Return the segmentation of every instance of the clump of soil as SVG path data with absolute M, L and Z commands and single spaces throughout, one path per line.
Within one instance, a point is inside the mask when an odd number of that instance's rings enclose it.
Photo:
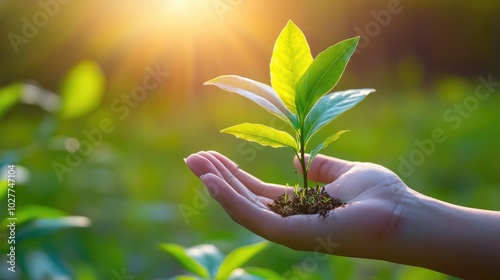
M 284 217 L 301 214 L 318 214 L 323 217 L 328 216 L 329 211 L 339 207 L 342 207 L 348 204 L 336 198 L 331 197 L 326 191 L 324 187 L 318 185 L 313 188 L 301 189 L 291 195 L 282 195 L 276 198 L 273 203 L 268 205 L 271 210 Z

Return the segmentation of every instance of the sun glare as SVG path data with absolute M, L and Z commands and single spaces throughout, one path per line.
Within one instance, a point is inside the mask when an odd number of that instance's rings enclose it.
M 166 0 L 166 13 L 170 18 L 170 20 L 175 19 L 175 21 L 193 24 L 200 21 L 200 19 L 205 18 L 210 11 L 208 9 L 207 1 L 197 0 Z
M 174 10 L 177 12 L 184 12 L 188 11 L 191 7 L 189 7 L 193 5 L 194 1 L 186 0 L 167 0 L 167 8 L 170 9 Z

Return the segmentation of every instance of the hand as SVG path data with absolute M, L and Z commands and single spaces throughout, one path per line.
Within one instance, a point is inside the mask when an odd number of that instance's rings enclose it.
M 285 186 L 265 183 L 242 170 L 233 162 L 217 152 L 201 152 L 188 156 L 186 162 L 191 169 L 204 183 L 212 196 L 236 222 L 264 238 L 297 250 L 316 251 L 338 255 L 382 259 L 389 246 L 394 246 L 405 202 L 413 199 L 413 192 L 393 172 L 379 165 L 368 163 L 351 162 L 330 157 L 319 155 L 313 160 L 308 175 L 311 180 L 325 183 L 325 189 L 333 197 L 349 203 L 345 206 L 331 211 L 327 217 L 316 215 L 299 215 L 283 217 L 269 210 L 267 206 L 275 198 L 285 193 Z M 300 163 L 295 159 L 295 165 L 300 172 Z M 289 193 L 293 192 L 292 188 L 288 188 Z
M 286 190 L 284 186 L 264 183 L 251 175 L 239 169 L 237 165 L 217 152 L 201 152 L 187 157 L 186 162 L 193 172 L 201 178 L 211 194 L 231 217 L 235 221 L 262 237 L 294 249 L 348 256 L 378 259 L 428 268 L 448 274 L 468 279 L 492 279 L 493 274 L 497 276 L 500 257 L 500 212 L 465 207 L 451 204 L 425 196 L 412 190 L 405 185 L 396 174 L 381 166 L 370 163 L 351 162 L 320 155 L 314 158 L 308 173 L 310 179 L 325 183 L 325 189 L 332 196 L 347 202 L 346 206 L 332 210 L 326 218 L 316 215 L 299 215 L 283 217 L 269 210 L 267 206 L 275 198 L 283 194 Z M 294 163 L 300 172 L 300 165 L 296 159 Z M 292 194 L 291 187 L 286 189 Z

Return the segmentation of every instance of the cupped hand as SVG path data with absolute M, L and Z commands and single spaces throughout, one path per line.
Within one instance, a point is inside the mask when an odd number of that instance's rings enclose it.
M 348 203 L 346 206 L 332 210 L 326 218 L 319 215 L 298 215 L 283 217 L 271 211 L 267 206 L 275 198 L 283 194 L 286 189 L 283 185 L 265 183 L 242 170 L 232 161 L 219 153 L 211 151 L 192 154 L 185 161 L 195 175 L 200 177 L 211 195 L 223 208 L 234 221 L 264 238 L 297 250 L 322 252 L 337 255 L 380 259 L 388 247 L 396 245 L 398 229 L 401 225 L 406 201 L 413 199 L 413 192 L 391 171 L 377 164 L 369 163 L 352 162 L 320 155 L 314 158 L 308 174 L 310 180 L 324 183 L 326 191 L 333 197 Z M 296 158 L 294 162 L 297 169 L 301 172 L 299 163 Z

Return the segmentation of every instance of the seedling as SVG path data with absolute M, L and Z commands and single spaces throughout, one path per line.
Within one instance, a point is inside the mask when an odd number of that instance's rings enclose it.
M 224 75 L 206 82 L 205 85 L 214 85 L 224 90 L 236 93 L 253 101 L 289 125 L 293 130 L 293 134 L 260 124 L 245 123 L 229 127 L 221 131 L 245 140 L 255 142 L 265 146 L 291 148 L 300 162 L 303 178 L 303 188 L 300 195 L 306 196 L 309 188 L 307 175 L 313 159 L 325 148 L 349 130 L 341 130 L 326 138 L 310 152 L 309 157 L 306 161 L 306 153 L 309 142 L 313 135 L 338 116 L 354 106 L 366 97 L 370 93 L 375 89 L 355 89 L 336 92 L 330 92 L 340 79 L 349 60 L 356 48 L 359 37 L 350 38 L 331 46 L 319 54 L 313 60 L 308 43 L 303 33 L 293 22 L 289 21 L 278 37 L 275 43 L 270 64 L 271 86 L 246 78 L 234 75 Z

